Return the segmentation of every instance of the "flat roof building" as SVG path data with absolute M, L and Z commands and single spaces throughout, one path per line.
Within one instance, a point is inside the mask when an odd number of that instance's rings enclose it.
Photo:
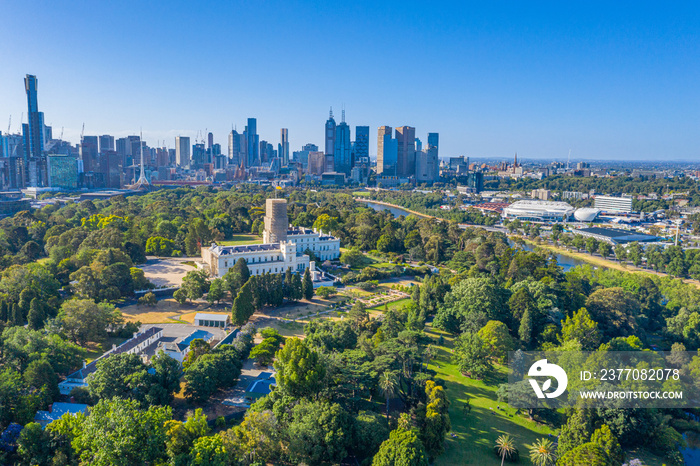
M 629 197 L 596 196 L 594 200 L 594 207 L 608 213 L 628 213 L 632 211 L 633 198 Z
M 573 233 L 587 237 L 592 237 L 600 241 L 608 243 L 612 245 L 623 244 L 634 242 L 651 242 L 658 241 L 660 237 L 631 231 L 617 229 L 596 227 L 588 228 L 573 230 Z
M 564 222 L 570 219 L 576 209 L 567 203 L 563 202 L 532 200 L 521 200 L 514 203 L 507 207 L 503 208 L 502 218 L 513 219 L 517 219 L 525 221 L 546 222 Z

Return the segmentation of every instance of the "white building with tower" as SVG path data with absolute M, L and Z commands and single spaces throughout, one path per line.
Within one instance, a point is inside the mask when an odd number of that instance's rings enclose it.
M 289 267 L 294 272 L 303 273 L 311 264 L 310 258 L 306 251 L 310 251 L 322 261 L 337 259 L 340 255 L 340 243 L 339 239 L 317 230 L 290 226 L 288 222 L 286 199 L 267 199 L 266 204 L 265 226 L 262 244 L 234 246 L 221 246 L 214 243 L 209 247 L 201 250 L 202 260 L 212 276 L 221 277 L 242 257 L 246 262 L 252 276 L 264 273 L 285 273 Z

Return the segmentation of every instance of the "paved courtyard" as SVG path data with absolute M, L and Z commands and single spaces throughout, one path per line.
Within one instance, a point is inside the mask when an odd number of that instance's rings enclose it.
M 183 278 L 187 272 L 195 270 L 195 268 L 185 262 L 198 260 L 195 258 L 158 258 L 149 256 L 146 263 L 139 266 L 144 272 L 145 277 L 157 286 L 166 286 L 164 287 L 180 286 Z

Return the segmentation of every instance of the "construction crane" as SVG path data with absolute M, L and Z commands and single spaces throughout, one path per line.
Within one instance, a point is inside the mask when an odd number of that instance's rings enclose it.
M 84 132 L 85 123 L 82 124 L 82 129 L 80 137 L 80 142 L 82 147 L 83 142 Z
M 65 127 L 62 127 L 60 135 L 60 138 L 58 139 L 63 140 L 64 128 Z
M 9 134 L 11 129 L 11 124 L 12 118 L 11 120 L 11 116 L 10 114 L 9 120 L 7 132 L 7 134 Z

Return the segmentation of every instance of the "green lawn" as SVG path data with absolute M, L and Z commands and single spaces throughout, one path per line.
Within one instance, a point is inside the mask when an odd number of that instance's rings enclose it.
M 361 196 L 366 197 L 370 196 L 370 192 L 368 191 L 356 191 L 351 194 L 354 196 Z
M 492 449 L 497 438 L 501 435 L 507 433 L 514 437 L 520 453 L 520 464 L 527 465 L 532 464 L 529 459 L 528 446 L 537 439 L 555 431 L 549 426 L 532 421 L 526 415 L 516 414 L 516 409 L 510 407 L 504 402 L 498 402 L 496 396 L 497 385 L 507 381 L 505 369 L 501 368 L 494 376 L 483 381 L 471 379 L 460 374 L 455 364 L 451 362 L 451 349 L 452 343 L 446 334 L 434 329 L 428 324 L 425 332 L 436 341 L 442 333 L 445 338 L 444 346 L 438 346 L 439 352 L 437 358 L 428 366 L 437 373 L 437 379 L 445 386 L 450 404 L 450 415 L 452 430 L 456 437 L 447 436 L 445 453 L 436 460 L 435 465 L 499 465 L 500 461 L 493 453 Z M 467 397 L 470 399 L 471 411 L 467 413 L 464 408 Z
M 255 244 L 261 244 L 263 239 L 259 236 L 251 234 L 238 234 L 233 236 L 231 240 L 227 240 L 220 243 L 221 245 L 230 246 L 244 245 Z
M 402 308 L 407 305 L 411 302 L 411 298 L 406 298 L 395 301 L 386 304 L 388 310 L 393 309 L 398 309 Z M 373 311 L 385 311 L 385 304 L 380 304 L 382 305 L 375 306 L 368 309 L 368 310 Z

